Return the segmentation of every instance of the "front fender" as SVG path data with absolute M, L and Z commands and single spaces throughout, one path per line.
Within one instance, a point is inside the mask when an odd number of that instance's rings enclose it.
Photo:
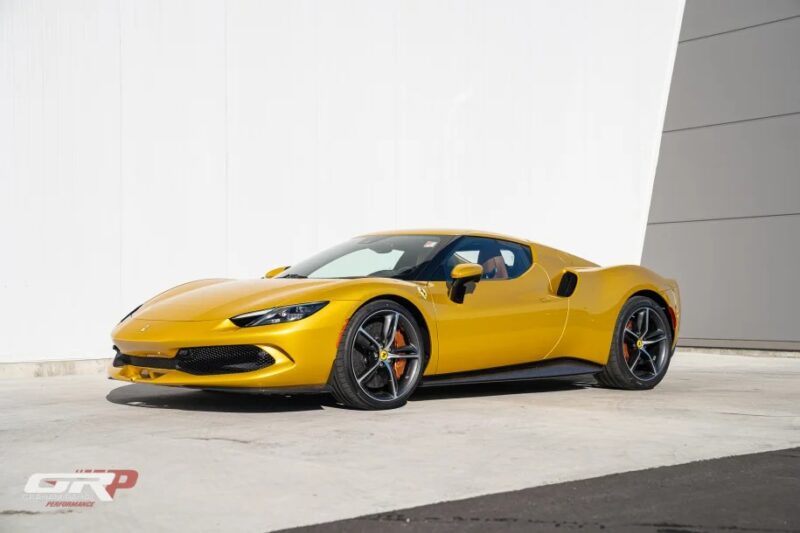
M 419 313 L 424 321 L 429 335 L 430 353 L 425 375 L 435 373 L 438 365 L 439 352 L 438 347 L 438 330 L 433 303 L 429 293 L 427 282 L 412 282 L 383 278 L 364 278 L 348 285 L 332 293 L 330 298 L 354 301 L 360 302 L 353 310 L 353 314 L 364 304 L 370 301 L 383 298 L 398 300 L 407 305 L 413 306 Z

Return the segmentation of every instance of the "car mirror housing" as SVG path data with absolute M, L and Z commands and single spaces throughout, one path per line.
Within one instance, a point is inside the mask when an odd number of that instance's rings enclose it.
M 456 265 L 451 272 L 451 277 L 453 280 L 449 287 L 448 296 L 455 303 L 459 304 L 463 303 L 466 294 L 470 294 L 475 290 L 475 286 L 481 279 L 483 273 L 483 269 L 481 265 L 469 263 Z
M 284 271 L 290 267 L 288 266 L 283 266 L 281 267 L 273 268 L 265 273 L 264 278 L 267 279 L 273 278 Z

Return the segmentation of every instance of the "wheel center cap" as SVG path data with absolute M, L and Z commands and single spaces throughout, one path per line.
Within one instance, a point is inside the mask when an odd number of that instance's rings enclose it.
M 382 350 L 379 355 L 380 360 L 383 361 L 387 360 L 389 355 L 387 351 L 383 350 Z
M 644 344 L 643 340 L 642 339 L 638 339 L 636 342 L 636 346 L 638 350 L 639 349 L 643 348 Z

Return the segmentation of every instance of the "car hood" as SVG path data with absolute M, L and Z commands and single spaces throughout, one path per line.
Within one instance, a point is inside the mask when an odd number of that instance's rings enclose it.
M 239 280 L 216 279 L 196 281 L 173 288 L 145 303 L 136 314 L 137 318 L 156 321 L 200 321 L 225 319 L 244 313 L 278 306 L 334 299 L 343 299 L 341 288 L 346 284 L 355 280 L 329 279 L 261 279 Z

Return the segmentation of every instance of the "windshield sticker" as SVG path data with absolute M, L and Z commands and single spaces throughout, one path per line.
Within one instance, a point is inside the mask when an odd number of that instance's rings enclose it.
M 431 248 L 435 247 L 438 243 L 437 241 L 428 241 L 424 243 L 424 248 Z

